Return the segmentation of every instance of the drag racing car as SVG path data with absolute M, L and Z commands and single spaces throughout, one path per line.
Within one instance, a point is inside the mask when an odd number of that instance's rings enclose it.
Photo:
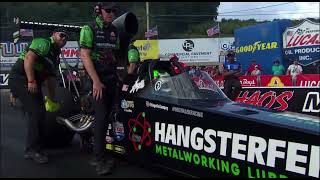
M 169 170 L 186 176 L 197 177 L 217 177 L 273 178 L 300 177 L 319 178 L 320 162 L 320 125 L 319 118 L 285 111 L 278 111 L 234 102 L 228 99 L 212 79 L 207 78 L 202 80 L 206 86 L 198 86 L 179 62 L 160 58 L 147 60 L 142 62 L 136 75 L 126 76 L 121 91 L 121 107 L 120 112 L 113 111 L 110 116 L 112 123 L 107 124 L 106 137 L 106 151 L 110 151 L 147 166 L 153 166 Z M 62 107 L 61 111 L 47 116 L 55 117 L 47 119 L 56 119 L 59 125 L 53 121 L 49 126 L 51 139 L 44 137 L 47 142 L 55 142 L 65 144 L 69 143 L 75 132 L 81 135 L 82 143 L 90 147 L 94 121 L 91 105 L 92 97 L 91 92 L 83 92 L 76 96 L 64 88 L 57 92 Z M 53 129 L 53 124 L 58 128 Z M 60 126 L 64 127 L 62 132 Z M 204 78 L 208 76 L 199 76 Z
M 229 177 L 263 178 L 308 177 L 319 178 L 320 148 L 319 134 L 320 126 L 319 119 L 313 116 L 308 116 L 290 112 L 270 110 L 266 108 L 237 103 L 230 100 L 225 95 L 213 81 L 206 87 L 200 89 L 178 62 L 174 61 L 157 59 L 144 61 L 140 67 L 136 76 L 128 78 L 122 88 L 121 112 L 112 114 L 115 116 L 113 123 L 108 124 L 108 129 L 106 133 L 106 149 L 126 156 L 130 159 L 148 165 L 164 168 L 187 176 L 198 177 L 212 177 L 216 176 Z M 206 78 L 206 85 L 210 81 Z M 178 67 L 180 71 L 174 71 Z

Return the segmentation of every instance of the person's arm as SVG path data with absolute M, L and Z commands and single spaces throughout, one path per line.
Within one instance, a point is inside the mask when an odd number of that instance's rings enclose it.
M 128 74 L 133 74 L 137 66 L 136 63 L 138 63 L 139 59 L 139 53 L 137 49 L 129 49 L 128 52 L 128 61 L 129 63 Z
M 137 66 L 136 63 L 130 63 L 129 66 L 128 70 L 128 74 L 134 74 L 134 72 Z
M 286 75 L 290 75 L 290 71 L 291 65 L 290 65 L 287 70 L 286 73 Z
M 242 75 L 241 73 L 242 71 L 242 67 L 240 63 L 239 65 L 239 69 L 236 71 L 235 71 L 234 75 L 238 77 Z
M 299 66 L 299 67 L 300 72 L 299 70 L 300 74 L 303 74 L 303 70 L 301 66 Z
M 105 87 L 101 82 L 93 64 L 90 56 L 91 49 L 81 48 L 80 52 L 82 61 L 84 66 L 86 70 L 93 82 L 93 95 L 97 100 L 102 98 L 103 94 L 102 93 L 102 88 L 106 88 Z
M 24 61 L 24 68 L 26 73 L 28 84 L 28 91 L 32 93 L 38 92 L 37 91 L 37 83 L 35 79 L 34 65 L 36 60 L 39 57 L 32 51 L 28 51 L 26 55 L 26 57 Z
M 83 65 L 93 82 L 93 96 L 96 100 L 101 99 L 103 95 L 102 93 L 102 89 L 106 87 L 101 83 L 101 82 L 94 66 L 92 60 L 90 56 L 91 50 L 91 49 L 93 46 L 93 33 L 90 27 L 86 25 L 84 26 L 83 26 L 80 32 L 80 56 L 83 63 Z
M 228 77 L 235 74 L 237 72 L 235 71 L 230 70 L 229 72 L 226 68 L 223 68 L 223 71 L 222 76 L 224 77 Z
M 27 76 L 28 82 L 35 81 L 35 73 L 33 67 L 34 69 L 34 66 L 35 62 L 38 57 L 33 51 L 28 51 L 26 55 L 26 57 L 24 61 L 24 68 Z

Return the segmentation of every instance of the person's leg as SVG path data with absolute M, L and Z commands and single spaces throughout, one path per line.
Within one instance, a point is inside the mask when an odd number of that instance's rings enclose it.
M 94 100 L 94 103 L 93 103 L 95 111 L 94 132 L 94 149 L 95 159 L 96 163 L 91 163 L 92 165 L 96 165 L 96 170 L 98 175 L 103 175 L 111 173 L 112 165 L 113 167 L 113 162 L 110 155 L 106 153 L 105 144 L 106 125 L 107 125 L 113 102 L 113 97 L 114 99 L 115 94 L 111 94 L 106 90 L 103 95 L 103 99 L 99 100 Z M 112 87 L 107 87 L 110 88 Z
M 224 90 L 223 90 L 227 97 L 231 99 L 232 93 L 231 95 L 232 90 L 232 86 L 231 79 L 226 79 L 224 82 Z
M 231 100 L 236 101 L 236 100 L 242 89 L 242 87 L 240 82 L 241 81 L 237 79 L 233 79 L 232 82 L 233 89 L 231 95 Z
M 45 110 L 41 88 L 38 88 L 38 93 L 32 94 L 27 91 L 26 83 L 22 80 L 18 79 L 9 79 L 9 86 L 12 91 L 20 100 L 23 105 L 23 108 L 26 114 L 27 132 L 26 136 L 25 153 L 25 159 L 32 159 L 39 163 L 46 163 L 48 160 L 48 158 L 42 154 L 42 152 L 39 132 L 40 128 L 39 124 L 45 117 Z

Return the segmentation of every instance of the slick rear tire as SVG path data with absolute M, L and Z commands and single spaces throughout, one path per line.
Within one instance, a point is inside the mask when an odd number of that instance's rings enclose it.
M 60 124 L 56 121 L 56 116 L 66 117 L 66 118 L 71 116 L 77 113 L 79 113 L 80 109 L 80 106 L 76 103 L 74 102 L 72 94 L 66 89 L 61 87 L 57 87 L 56 92 L 56 100 L 60 103 L 61 107 L 59 111 L 54 113 L 48 112 L 46 113 L 46 117 L 42 123 L 41 124 L 41 139 L 45 147 L 54 148 L 64 147 L 70 145 L 72 141 L 75 134 L 75 133 L 64 125 Z

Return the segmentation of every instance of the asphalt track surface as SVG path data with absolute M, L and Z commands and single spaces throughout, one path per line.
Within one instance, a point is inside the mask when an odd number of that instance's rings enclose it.
M 1 100 L 1 108 L 0 141 L 1 146 L 0 149 L 0 178 L 24 178 L 22 177 L 30 178 L 60 178 L 64 177 L 69 178 L 91 178 L 100 177 L 104 178 L 109 177 L 122 178 L 120 177 L 131 178 L 161 178 L 171 176 L 165 172 L 152 168 L 146 168 L 132 162 L 128 162 L 123 159 L 118 159 L 116 167 L 111 175 L 101 176 L 96 175 L 95 168 L 89 165 L 88 161 L 91 157 L 91 155 L 80 151 L 79 144 L 79 140 L 76 135 L 70 146 L 59 149 L 47 149 L 49 159 L 49 163 L 41 165 L 37 164 L 30 160 L 25 160 L 23 157 L 24 142 L 25 142 L 26 123 L 22 120 L 22 113 L 19 108 L 20 104 L 18 102 L 18 108 L 9 107 L 9 93 L 6 91 L 0 90 Z

